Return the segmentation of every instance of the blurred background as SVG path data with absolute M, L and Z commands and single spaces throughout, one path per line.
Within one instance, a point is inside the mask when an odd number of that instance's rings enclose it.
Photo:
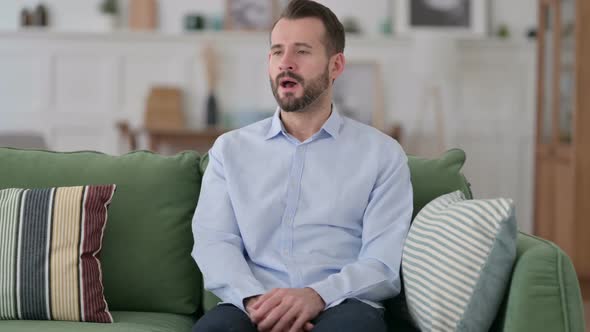
M 0 113 L 0 132 L 8 136 L 0 145 L 17 144 L 15 135 L 28 134 L 40 137 L 47 148 L 54 150 L 95 150 L 119 155 L 131 149 L 151 149 L 168 154 L 187 147 L 205 151 L 220 133 L 272 115 L 276 105 L 269 86 L 267 70 L 268 31 L 286 1 L 260 0 L 43 0 L 3 0 L 0 4 L 0 100 L 4 101 Z M 347 31 L 347 69 L 337 84 L 336 102 L 342 113 L 373 125 L 397 138 L 409 153 L 434 156 L 449 148 L 459 147 L 467 151 L 468 161 L 465 170 L 477 196 L 506 196 L 516 198 L 521 227 L 532 231 L 533 169 L 536 73 L 535 38 L 538 5 L 536 0 L 509 1 L 426 0 L 422 1 L 359 0 L 325 0 L 320 2 L 331 8 L 344 24 Z
M 519 226 L 523 231 L 536 233 L 557 241 L 573 257 L 577 248 L 570 239 L 583 219 L 574 203 L 586 191 L 575 186 L 588 183 L 589 161 L 581 162 L 580 148 L 588 146 L 588 138 L 576 138 L 575 109 L 588 108 L 588 99 L 575 99 L 583 80 L 575 75 L 581 32 L 575 29 L 577 7 L 583 1 L 509 0 L 318 0 L 336 12 L 347 32 L 347 67 L 343 76 L 336 81 L 335 102 L 342 113 L 374 126 L 399 140 L 408 153 L 433 157 L 452 147 L 463 148 L 468 155 L 464 170 L 476 197 L 509 197 L 515 199 Z M 0 11 L 0 146 L 43 148 L 60 151 L 94 150 L 117 155 L 136 149 L 149 149 L 166 154 L 187 148 L 206 152 L 218 135 L 272 115 L 276 105 L 269 86 L 267 68 L 269 30 L 286 0 L 1 0 Z M 557 226 L 556 216 L 570 218 Z M 585 176 L 585 183 L 574 176 Z

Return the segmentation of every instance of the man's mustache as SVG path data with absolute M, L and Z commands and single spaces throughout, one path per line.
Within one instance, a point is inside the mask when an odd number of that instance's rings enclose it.
M 281 79 L 284 78 L 288 77 L 295 80 L 297 83 L 302 85 L 302 84 L 304 80 L 300 75 L 295 74 L 291 72 L 285 71 L 287 72 L 283 72 L 277 76 L 275 80 L 277 87 L 279 84 Z

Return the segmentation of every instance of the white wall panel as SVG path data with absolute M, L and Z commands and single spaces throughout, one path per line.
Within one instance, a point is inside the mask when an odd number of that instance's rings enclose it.
M 38 55 L 6 52 L 8 53 L 0 53 L 0 76 L 5 78 L 0 80 L 0 99 L 3 103 L 0 107 L 0 113 L 3 117 L 7 117 L 14 113 L 22 113 L 39 112 L 47 103 L 47 84 L 46 58 Z
M 158 85 L 165 86 L 175 86 L 182 87 L 186 86 L 186 79 L 184 73 L 184 67 L 182 61 L 176 61 L 169 57 L 146 56 L 129 54 L 124 56 L 122 67 L 122 94 L 123 108 L 127 114 L 132 114 L 136 115 L 144 113 L 145 108 L 145 104 L 150 91 L 150 87 Z
M 116 81 L 112 78 L 114 62 L 105 56 L 99 56 L 83 53 L 78 54 L 73 53 L 69 54 L 60 54 L 56 56 L 54 72 L 55 72 L 54 82 L 55 96 L 55 111 L 79 114 L 92 113 L 103 113 L 112 111 L 113 101 Z
M 112 143 L 108 136 L 105 134 L 108 129 L 104 126 L 94 126 L 86 124 L 86 125 L 69 126 L 67 125 L 57 125 L 52 128 L 49 133 L 49 140 L 53 150 L 62 151 L 94 150 L 104 152 L 108 152 L 112 149 L 109 145 Z

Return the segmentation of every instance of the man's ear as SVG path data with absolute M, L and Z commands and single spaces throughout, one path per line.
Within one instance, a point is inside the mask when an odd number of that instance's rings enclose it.
M 344 70 L 346 61 L 343 53 L 338 53 L 334 55 L 333 55 L 330 60 L 331 64 L 330 65 L 330 70 L 331 80 L 333 81 L 338 77 L 341 75 Z

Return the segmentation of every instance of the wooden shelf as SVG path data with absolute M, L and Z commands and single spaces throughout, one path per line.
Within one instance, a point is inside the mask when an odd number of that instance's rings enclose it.
M 29 28 L 15 31 L 0 30 L 0 39 L 12 38 L 17 39 L 70 40 L 89 40 L 98 41 L 103 40 L 111 42 L 128 42 L 132 41 L 143 42 L 156 42 L 167 41 L 176 42 L 181 41 L 192 42 L 201 40 L 205 41 L 228 42 L 259 42 L 268 43 L 269 32 L 259 31 L 203 31 L 176 33 L 172 34 L 155 31 L 136 31 L 125 29 L 121 29 L 108 32 L 82 32 L 53 30 L 49 28 Z M 457 39 L 459 47 L 494 48 L 534 48 L 536 40 L 520 39 L 510 39 L 506 40 L 492 37 L 461 37 Z M 347 46 L 385 46 L 389 45 L 412 46 L 412 39 L 406 36 L 393 35 L 389 36 L 381 35 L 357 35 L 351 34 L 346 36 L 347 40 Z

